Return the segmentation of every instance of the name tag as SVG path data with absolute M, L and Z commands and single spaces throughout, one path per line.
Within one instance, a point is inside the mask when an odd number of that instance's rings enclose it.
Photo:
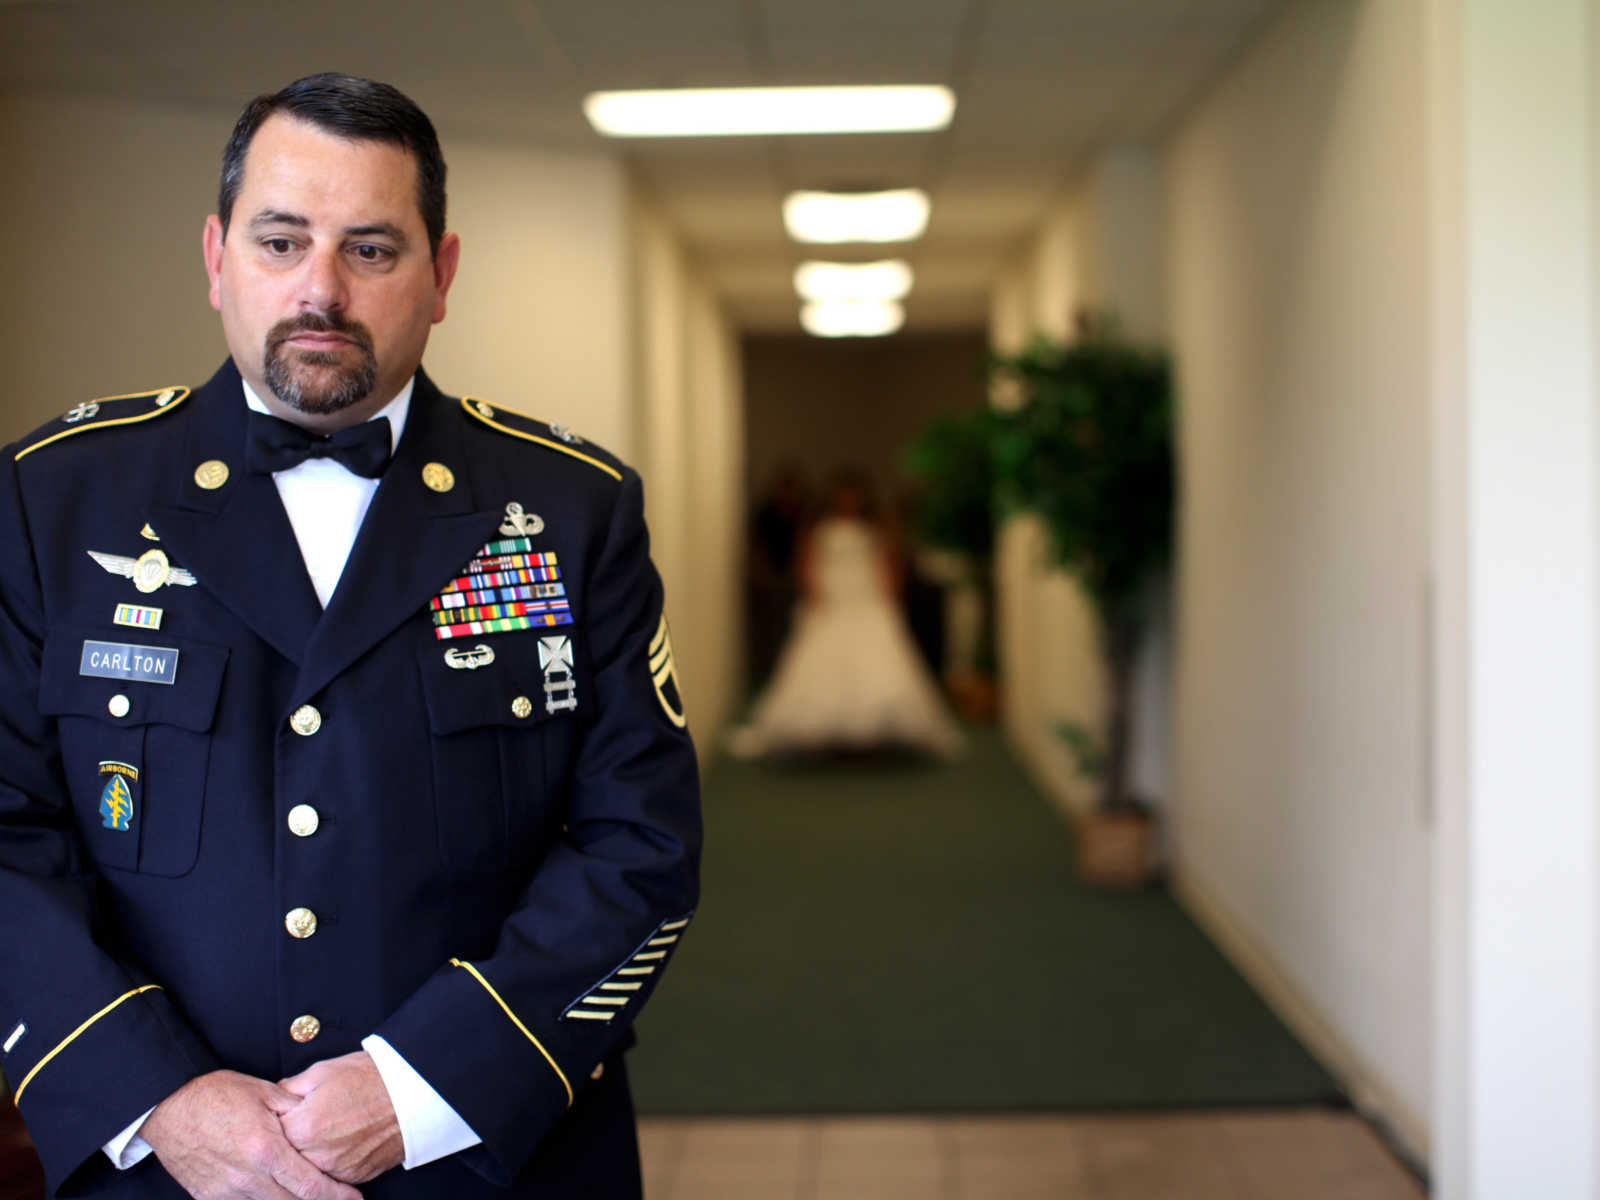
M 80 663 L 80 675 L 172 685 L 175 680 L 180 651 L 176 649 L 132 644 L 85 640 Z

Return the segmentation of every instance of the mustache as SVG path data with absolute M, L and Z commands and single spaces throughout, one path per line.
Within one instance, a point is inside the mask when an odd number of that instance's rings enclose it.
M 368 354 L 372 353 L 372 336 L 366 326 L 339 313 L 322 314 L 309 312 L 277 322 L 269 331 L 266 340 L 266 348 L 269 355 L 275 352 L 288 340 L 301 333 L 336 333 L 348 338 L 360 349 Z

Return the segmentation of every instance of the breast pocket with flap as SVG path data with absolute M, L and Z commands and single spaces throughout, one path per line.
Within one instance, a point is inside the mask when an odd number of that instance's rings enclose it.
M 212 730 L 229 653 L 228 648 L 159 633 L 90 626 L 53 628 L 45 642 L 38 699 L 41 711 L 58 718 L 62 759 L 78 827 L 89 854 L 101 866 L 171 877 L 187 874 L 197 862 Z

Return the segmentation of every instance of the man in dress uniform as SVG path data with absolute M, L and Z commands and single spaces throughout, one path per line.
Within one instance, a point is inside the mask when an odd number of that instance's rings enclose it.
M 698 788 L 657 576 L 649 561 L 638 475 L 572 433 L 479 399 L 444 397 L 419 367 L 430 326 L 443 318 L 460 246 L 444 229 L 444 164 L 428 117 L 393 87 L 323 74 L 251 102 L 225 150 L 219 208 L 204 227 L 204 258 L 231 357 L 206 385 L 83 402 L 0 456 L 0 1059 L 55 1193 L 163 1197 L 624 1197 L 641 1191 L 633 1119 L 621 1057 L 633 1023 L 687 927 L 697 896 Z

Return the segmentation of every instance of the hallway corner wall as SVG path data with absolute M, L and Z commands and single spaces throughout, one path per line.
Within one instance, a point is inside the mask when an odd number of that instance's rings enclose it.
M 630 247 L 633 422 L 639 437 L 638 465 L 643 477 L 653 557 L 663 578 L 682 695 L 702 762 L 714 751 L 716 737 L 740 703 L 743 676 L 744 410 L 739 346 L 734 330 L 682 242 L 649 196 L 635 183 L 627 198 Z
M 1180 385 L 1181 479 L 1175 779 L 1176 880 L 1190 907 L 1368 1110 L 1385 1120 L 1417 1158 L 1426 1158 L 1431 1110 L 1430 843 L 1426 721 L 1430 313 L 1422 29 L 1418 0 L 1304 0 L 1289 7 L 1176 128 L 1167 146 L 1169 303 Z

